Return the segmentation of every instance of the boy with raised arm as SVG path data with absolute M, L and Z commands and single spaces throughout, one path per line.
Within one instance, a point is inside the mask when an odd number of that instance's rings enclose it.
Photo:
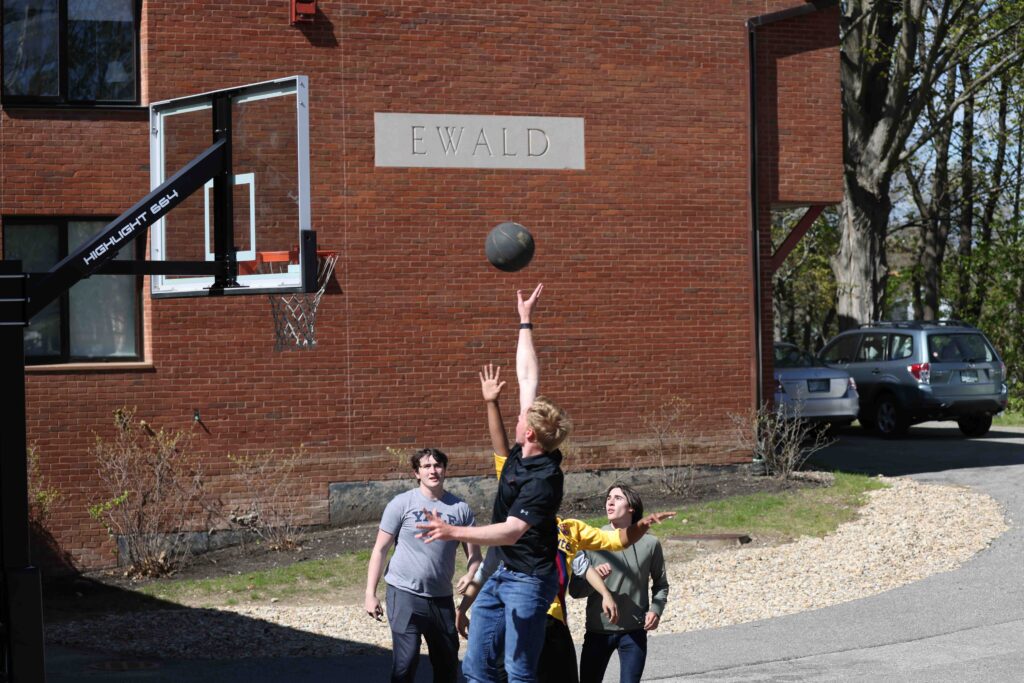
M 496 404 L 488 403 L 488 423 L 501 427 L 489 429 L 496 454 L 506 457 L 493 507 L 492 524 L 482 527 L 455 527 L 434 515 L 418 526 L 425 541 L 453 540 L 499 547 L 499 566 L 487 581 L 476 600 L 467 653 L 463 663 L 463 673 L 469 682 L 491 682 L 496 680 L 495 653 L 503 651 L 506 671 L 510 682 L 536 681 L 539 657 L 544 640 L 546 613 L 558 590 L 556 515 L 563 497 L 562 455 L 557 449 L 572 428 L 567 414 L 550 400 L 537 395 L 539 367 L 532 336 L 532 313 L 544 286 L 540 284 L 525 301 L 521 290 L 516 293 L 520 320 L 516 362 L 520 393 L 520 409 L 515 432 L 516 443 L 510 450 L 499 413 L 494 421 L 490 412 L 499 410 Z
M 576 653 L 567 622 L 565 593 L 572 570 L 573 560 L 580 550 L 597 550 L 620 551 L 638 541 L 654 524 L 674 516 L 676 512 L 663 512 L 650 515 L 627 527 L 608 531 L 595 528 L 578 519 L 557 518 L 558 544 L 556 563 L 559 573 L 559 588 L 555 599 L 549 607 L 545 627 L 545 640 L 539 660 L 539 681 L 557 683 L 579 683 Z M 483 568 L 466 588 L 463 599 L 456 612 L 456 622 L 459 633 L 466 637 L 468 624 L 467 613 L 480 589 L 481 585 L 491 573 L 495 558 L 489 557 Z M 500 380 L 500 369 L 488 364 L 480 373 L 481 389 L 485 404 L 496 404 L 506 383 Z M 617 605 L 595 568 L 585 571 L 587 583 L 604 599 L 604 614 L 611 623 L 617 622 Z M 501 434 L 503 430 L 500 420 L 500 410 L 488 410 L 489 428 L 492 434 Z M 496 470 L 499 478 L 506 459 L 496 451 L 494 458 Z M 495 450 L 505 446 L 505 439 L 497 439 Z M 498 680 L 504 679 L 500 659 Z

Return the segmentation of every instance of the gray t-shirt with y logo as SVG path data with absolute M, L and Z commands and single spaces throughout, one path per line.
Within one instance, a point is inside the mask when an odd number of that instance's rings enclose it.
M 455 559 L 459 544 L 455 541 L 436 541 L 429 543 L 414 536 L 422 531 L 415 526 L 427 520 L 424 510 L 437 511 L 450 524 L 458 526 L 474 526 L 475 519 L 469 505 L 459 498 L 447 491 L 440 500 L 431 500 L 423 495 L 418 487 L 397 496 L 389 502 L 382 517 L 380 529 L 395 537 L 396 549 L 388 565 L 384 578 L 388 585 L 420 596 L 431 597 L 447 597 L 453 594 L 451 582 L 455 571 Z

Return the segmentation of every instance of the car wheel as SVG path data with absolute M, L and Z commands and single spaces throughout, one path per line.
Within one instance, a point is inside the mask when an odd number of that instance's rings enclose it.
M 986 434 L 990 430 L 992 423 L 992 416 L 983 414 L 981 415 L 971 415 L 960 418 L 956 421 L 962 433 L 968 437 L 980 437 Z
M 876 403 L 874 413 L 874 420 L 876 431 L 885 438 L 896 438 L 905 434 L 909 427 L 909 422 L 901 407 L 892 395 L 882 395 Z

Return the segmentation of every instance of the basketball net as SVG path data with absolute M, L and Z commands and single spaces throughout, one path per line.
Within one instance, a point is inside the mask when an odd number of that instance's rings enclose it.
M 335 252 L 317 251 L 318 264 L 317 283 L 318 287 L 316 291 L 311 293 L 294 293 L 268 296 L 275 327 L 275 351 L 279 352 L 298 349 L 310 349 L 316 346 L 316 318 L 319 305 L 339 257 Z M 282 272 L 293 260 L 297 262 L 297 248 L 293 252 L 257 252 L 257 259 L 251 268 L 253 272 L 264 273 Z

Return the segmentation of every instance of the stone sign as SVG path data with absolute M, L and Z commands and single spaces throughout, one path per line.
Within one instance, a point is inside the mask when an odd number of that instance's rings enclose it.
M 585 169 L 584 119 L 563 117 L 493 116 L 436 114 L 375 113 L 375 166 L 383 167 L 482 168 L 509 169 Z

